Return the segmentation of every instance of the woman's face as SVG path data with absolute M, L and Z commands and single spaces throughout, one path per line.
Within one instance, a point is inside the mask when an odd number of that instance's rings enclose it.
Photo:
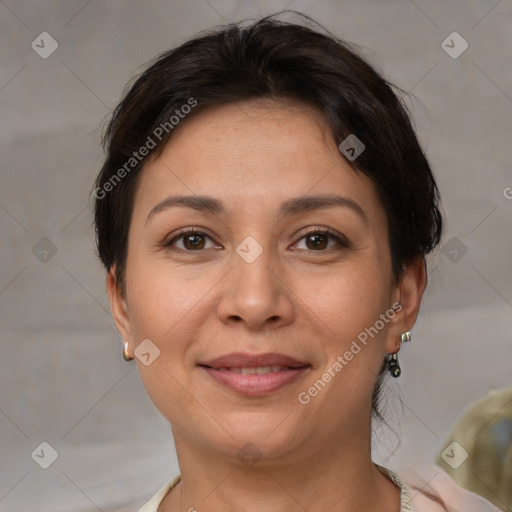
M 406 278 L 399 286 L 393 282 L 386 215 L 370 179 L 350 167 L 330 137 L 328 127 L 319 113 L 305 105 L 258 100 L 205 109 L 176 128 L 162 155 L 146 164 L 136 193 L 130 229 L 126 271 L 126 296 L 121 296 L 110 272 L 108 282 L 117 327 L 136 359 L 143 383 L 154 404 L 172 425 L 175 437 L 210 451 L 234 457 L 249 442 L 265 457 L 283 457 L 318 445 L 318 439 L 348 439 L 368 434 L 373 387 L 386 352 L 395 352 L 399 334 L 413 325 L 418 305 L 417 278 Z

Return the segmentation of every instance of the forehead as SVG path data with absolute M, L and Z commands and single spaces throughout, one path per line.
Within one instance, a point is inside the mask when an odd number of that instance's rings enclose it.
M 323 114 L 311 106 L 297 102 L 258 99 L 226 105 L 205 108 L 184 121 L 173 131 L 172 136 L 161 154 L 146 165 L 139 186 L 136 204 L 147 203 L 146 207 L 172 193 L 192 194 L 214 196 L 234 207 L 269 205 L 269 211 L 274 209 L 272 203 L 280 203 L 293 197 L 309 194 L 328 194 L 339 193 L 360 203 L 370 215 L 381 217 L 383 212 L 373 182 L 362 173 L 355 171 L 339 152 Z
M 222 157 L 228 165 L 237 160 L 245 160 L 249 166 L 252 161 L 261 164 L 265 157 L 270 158 L 268 168 L 274 163 L 273 173 L 277 170 L 274 164 L 281 162 L 288 168 L 292 162 L 306 156 L 308 161 L 321 153 L 332 152 L 336 149 L 326 122 L 321 112 L 306 104 L 287 100 L 257 99 L 219 106 L 208 107 L 185 122 L 174 134 L 164 151 L 171 152 L 186 160 L 190 159 Z M 196 150 L 193 154 L 186 152 L 192 147 Z M 302 145 L 307 139 L 308 143 L 307 149 Z M 264 166 L 259 165 L 259 171 L 263 170 Z

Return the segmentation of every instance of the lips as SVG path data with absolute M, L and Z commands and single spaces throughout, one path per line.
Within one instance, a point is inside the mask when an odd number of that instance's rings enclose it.
M 276 353 L 252 354 L 247 354 L 238 352 L 224 355 L 214 359 L 201 363 L 201 365 L 210 367 L 215 369 L 226 368 L 251 368 L 273 366 L 277 366 L 293 368 L 298 368 L 309 364 L 298 360 L 284 354 Z
M 250 396 L 262 396 L 276 391 L 293 382 L 310 369 L 311 365 L 303 361 L 298 360 L 284 354 L 276 353 L 255 354 L 231 353 L 199 364 L 209 376 L 219 383 L 237 393 Z

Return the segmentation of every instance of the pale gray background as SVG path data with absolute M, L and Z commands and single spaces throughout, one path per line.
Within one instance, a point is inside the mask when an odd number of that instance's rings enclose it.
M 203 30 L 229 21 L 288 8 L 309 13 L 338 35 L 363 46 L 366 57 L 398 85 L 417 96 L 411 100 L 420 139 L 429 156 L 441 190 L 448 224 L 444 244 L 455 236 L 468 252 L 456 263 L 440 251 L 431 261 L 430 283 L 419 322 L 413 332 L 413 341 L 399 352 L 403 375 L 390 383 L 390 424 L 402 440 L 398 448 L 396 434 L 379 429 L 375 459 L 396 470 L 407 463 L 433 459 L 462 408 L 491 391 L 511 385 L 511 356 L 512 298 L 511 257 L 512 200 L 507 200 L 503 191 L 512 185 L 511 158 L 512 86 L 512 6 L 510 1 L 342 1 L 259 1 L 208 0 L 172 1 L 5 1 L 0 4 L 0 141 L 2 153 L 0 199 L 1 258 L 0 293 L 1 356 L 0 419 L 0 511 L 51 511 L 134 510 L 178 472 L 169 427 L 145 394 L 134 363 L 125 363 L 121 357 L 121 342 L 110 317 L 103 272 L 95 257 L 88 194 L 103 157 L 99 145 L 100 125 L 118 101 L 125 84 L 150 58 Z M 43 441 L 51 443 L 60 457 L 45 471 L 32 460 L 31 452 Z M 458 59 L 452 59 L 440 46 L 451 31 L 458 31 L 470 46 Z M 58 50 L 44 60 L 31 48 L 31 42 L 45 30 L 58 41 Z M 57 252 L 46 264 L 35 257 L 31 248 L 44 236 L 57 247 Z M 401 393 L 406 405 L 402 413 L 394 394 Z

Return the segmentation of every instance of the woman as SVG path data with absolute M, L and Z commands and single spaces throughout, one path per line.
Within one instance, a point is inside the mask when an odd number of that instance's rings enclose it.
M 308 27 L 278 22 L 272 16 L 247 27 L 233 26 L 197 38 L 159 57 L 133 85 L 115 111 L 104 138 L 108 156 L 94 188 L 98 252 L 107 272 L 107 285 L 116 326 L 122 336 L 124 359 L 136 359 L 145 388 L 155 405 L 171 425 L 181 474 L 157 493 L 140 511 L 263 511 L 374 510 L 385 511 L 496 510 L 484 500 L 459 488 L 440 469 L 431 492 L 409 488 L 397 474 L 371 462 L 371 413 L 380 418 L 379 391 L 386 375 L 400 376 L 397 354 L 415 322 L 426 283 L 425 257 L 440 241 L 442 226 L 437 185 L 404 108 L 387 82 L 345 43 Z

